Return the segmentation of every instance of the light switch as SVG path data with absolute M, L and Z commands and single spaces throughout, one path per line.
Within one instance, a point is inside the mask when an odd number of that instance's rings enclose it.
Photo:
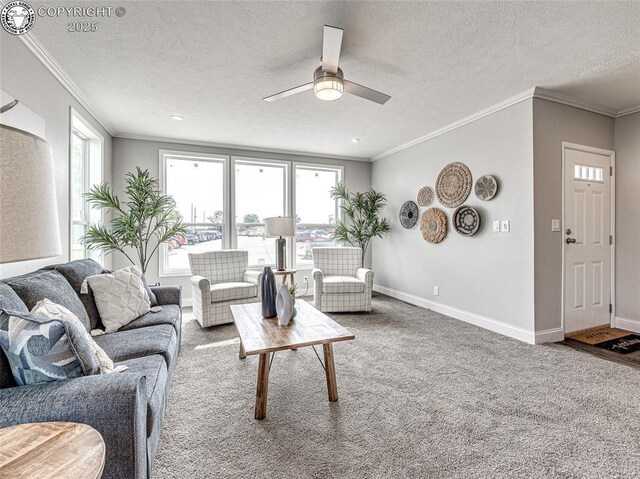
M 492 231 L 495 232 L 500 232 L 500 220 L 494 220 L 493 223 Z
M 560 230 L 560 220 L 558 219 L 552 219 L 551 222 L 551 231 L 554 232 L 559 232 Z
M 501 232 L 509 232 L 510 230 L 510 221 L 508 220 L 501 220 L 501 223 L 500 228 Z

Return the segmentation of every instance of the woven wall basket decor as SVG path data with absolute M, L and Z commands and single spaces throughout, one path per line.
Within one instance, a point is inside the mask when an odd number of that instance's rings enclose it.
M 458 162 L 454 162 L 445 166 L 439 174 L 436 181 L 436 194 L 441 204 L 447 207 L 456 207 L 462 204 L 470 194 L 472 186 L 472 177 L 469 169 L 465 164 Z
M 432 188 L 428 186 L 425 186 L 419 190 L 417 197 L 417 202 L 419 206 L 428 206 L 433 200 L 434 193 Z
M 401 225 L 405 228 L 408 229 L 412 228 L 417 223 L 419 214 L 419 209 L 415 202 L 411 201 L 406 201 L 402 206 L 400 210 L 399 216 Z
M 428 209 L 422 214 L 420 226 L 423 238 L 428 242 L 433 243 L 439 243 L 447 236 L 447 218 L 445 212 L 438 208 L 433 207 Z
M 489 175 L 484 175 L 477 180 L 475 184 L 475 193 L 478 198 L 484 201 L 489 201 L 496 195 L 498 188 L 497 180 L 493 176 Z
M 481 225 L 481 218 L 478 211 L 474 208 L 468 205 L 464 205 L 457 208 L 454 213 L 452 221 L 454 229 L 460 234 L 464 236 L 471 236 L 477 233 Z

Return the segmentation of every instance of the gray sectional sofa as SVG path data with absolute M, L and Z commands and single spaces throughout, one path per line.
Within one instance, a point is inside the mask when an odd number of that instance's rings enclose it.
M 16 386 L 6 357 L 0 348 L 0 428 L 28 422 L 67 421 L 88 424 L 101 433 L 106 445 L 106 460 L 103 479 L 145 479 L 150 477 L 172 378 L 180 346 L 181 328 L 181 291 L 179 287 L 162 286 L 150 288 L 163 311 L 143 315 L 117 332 L 96 336 L 95 340 L 116 363 L 128 365 L 128 369 L 121 373 L 89 376 L 25 386 Z M 100 318 L 92 294 L 79 294 L 84 277 L 104 272 L 102 266 L 91 260 L 80 260 L 50 267 L 21 276 L 0 280 L 0 308 L 8 311 L 27 312 L 40 300 L 46 297 L 72 310 L 84 307 L 91 324 L 91 329 L 101 328 Z

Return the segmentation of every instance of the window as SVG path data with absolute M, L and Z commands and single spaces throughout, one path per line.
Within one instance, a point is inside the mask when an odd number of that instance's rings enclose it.
M 184 238 L 175 238 L 160 249 L 160 276 L 190 276 L 188 253 L 228 249 L 241 249 L 249 252 L 249 266 L 256 268 L 266 265 L 276 265 L 275 239 L 265 237 L 263 218 L 275 216 L 296 216 L 297 234 L 295 238 L 288 238 L 287 265 L 291 267 L 311 268 L 312 262 L 312 249 L 317 246 L 336 245 L 330 237 L 339 213 L 338 202 L 330 198 L 330 191 L 342 178 L 344 170 L 340 167 L 243 157 L 231 157 L 176 151 L 160 150 L 161 189 L 166 194 L 171 195 L 176 203 L 176 208 L 189 232 Z
M 288 181 L 288 163 L 264 161 L 245 159 L 234 159 L 235 201 L 235 217 L 237 241 L 237 249 L 249 251 L 249 264 L 253 266 L 260 265 L 274 265 L 276 260 L 274 239 L 265 237 L 263 218 L 287 215 Z
M 203 252 L 223 249 L 226 239 L 225 216 L 225 180 L 226 158 L 188 153 L 161 151 L 162 183 L 163 192 L 172 196 L 176 204 L 176 209 L 188 231 L 186 236 L 173 238 L 168 244 L 163 245 L 160 257 L 160 276 L 179 275 L 190 275 L 190 269 L 188 256 L 189 252 Z
M 574 167 L 574 179 L 582 181 L 599 182 L 604 182 L 603 175 L 604 171 L 602 167 L 597 167 L 575 164 Z
M 295 258 L 297 266 L 310 266 L 312 262 L 312 249 L 317 246 L 335 246 L 335 242 L 330 237 L 335 225 L 336 220 L 339 216 L 339 207 L 338 202 L 330 197 L 330 191 L 342 178 L 342 167 L 322 167 L 306 164 L 294 164 L 295 176 L 295 207 L 297 230 L 295 241 Z
M 89 251 L 86 246 L 81 243 L 81 238 L 85 235 L 89 224 L 98 223 L 103 219 L 100 210 L 90 208 L 84 196 L 92 186 L 102 182 L 103 137 L 84 120 L 75 110 L 71 110 L 70 160 L 70 260 L 92 258 L 98 261 L 102 260 L 100 252 L 94 251 Z

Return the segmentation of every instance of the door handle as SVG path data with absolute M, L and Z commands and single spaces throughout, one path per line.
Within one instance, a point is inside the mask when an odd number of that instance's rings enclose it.
M 567 244 L 571 244 L 576 243 L 576 239 L 568 237 L 568 239 L 567 237 L 565 241 L 566 243 Z

